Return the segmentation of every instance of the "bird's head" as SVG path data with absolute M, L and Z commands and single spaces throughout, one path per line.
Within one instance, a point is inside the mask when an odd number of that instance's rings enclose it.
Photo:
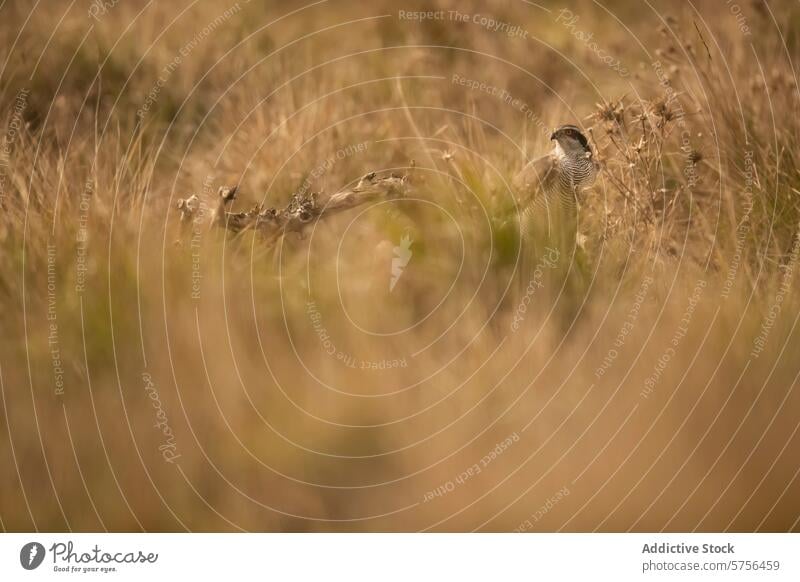
M 555 140 L 557 145 L 556 147 L 561 149 L 566 155 L 591 155 L 591 149 L 586 138 L 579 128 L 573 125 L 563 125 L 554 131 L 550 137 L 551 140 Z

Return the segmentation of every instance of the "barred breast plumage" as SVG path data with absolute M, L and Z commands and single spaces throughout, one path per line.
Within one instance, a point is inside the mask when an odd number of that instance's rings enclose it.
M 581 190 L 593 184 L 597 174 L 597 168 L 592 156 L 592 152 L 585 137 L 575 126 L 565 125 L 556 130 L 550 138 L 556 142 L 554 148 L 548 155 L 530 162 L 516 177 L 513 184 L 518 197 L 522 231 L 526 233 L 531 217 L 539 213 L 551 211 L 556 203 L 559 207 L 574 207 L 578 195 Z

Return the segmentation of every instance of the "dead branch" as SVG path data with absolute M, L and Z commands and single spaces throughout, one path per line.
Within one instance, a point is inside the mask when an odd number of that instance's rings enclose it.
M 279 209 L 256 204 L 247 212 L 229 212 L 227 209 L 236 198 L 238 186 L 220 188 L 217 208 L 210 218 L 209 226 L 223 228 L 232 233 L 238 233 L 248 230 L 256 231 L 270 242 L 289 232 L 301 233 L 306 225 L 321 219 L 375 200 L 401 198 L 405 196 L 410 188 L 409 176 L 392 174 L 381 178 L 373 172 L 364 176 L 355 187 L 337 192 L 321 200 L 321 193 L 314 192 L 294 194 L 285 208 Z M 178 199 L 177 208 L 181 213 L 180 219 L 183 232 L 195 219 L 200 205 L 196 194 L 184 199 Z

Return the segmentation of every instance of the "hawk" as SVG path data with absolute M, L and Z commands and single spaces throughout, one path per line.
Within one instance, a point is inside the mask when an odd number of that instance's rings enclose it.
M 597 166 L 587 139 L 577 126 L 571 125 L 563 125 L 555 130 L 550 137 L 555 143 L 550 153 L 527 164 L 514 179 L 513 184 L 516 191 L 521 195 L 520 205 L 524 218 L 536 211 L 536 208 L 542 205 L 548 206 L 556 200 L 573 206 L 580 191 L 593 184 L 597 174 Z

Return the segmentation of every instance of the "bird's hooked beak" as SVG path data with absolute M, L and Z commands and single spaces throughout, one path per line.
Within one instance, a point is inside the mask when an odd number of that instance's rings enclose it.
M 555 140 L 557 136 L 556 135 L 556 131 L 554 131 L 551 135 L 549 139 L 551 140 Z

